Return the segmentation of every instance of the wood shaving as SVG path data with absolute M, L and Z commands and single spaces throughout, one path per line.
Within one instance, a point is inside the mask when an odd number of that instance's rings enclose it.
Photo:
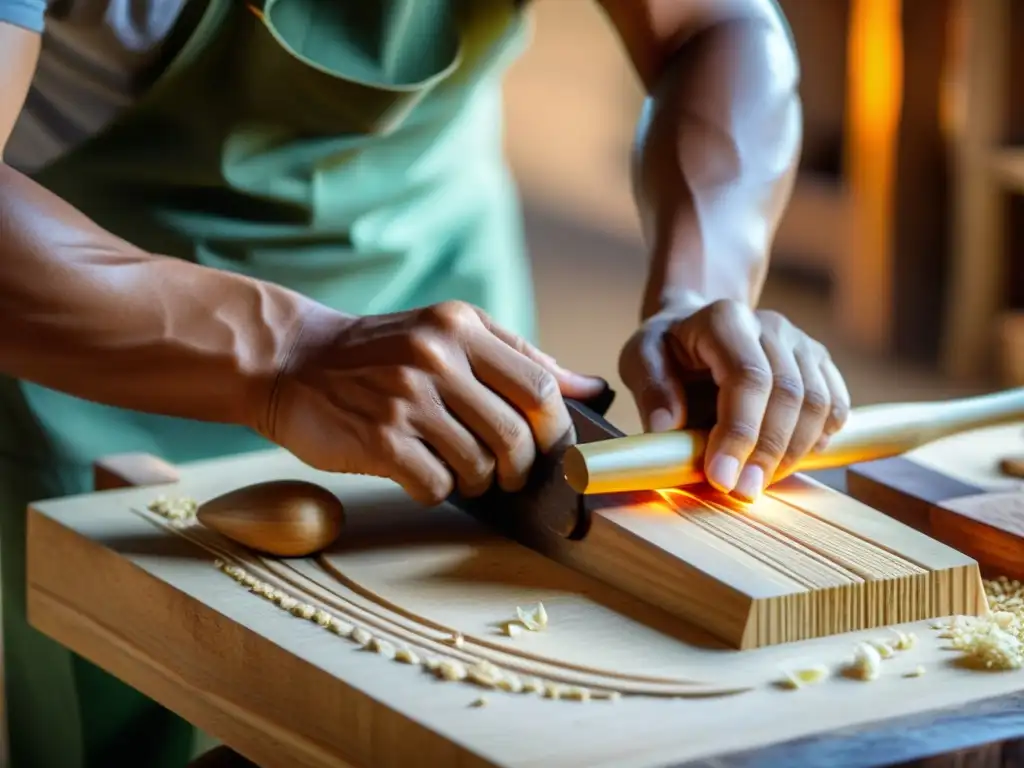
M 906 673 L 905 673 L 904 677 L 910 678 L 923 676 L 926 672 L 924 665 L 919 665 L 912 670 Z
M 548 624 L 548 617 L 544 604 L 539 602 L 534 605 L 526 608 L 520 607 L 515 608 L 518 620 L 527 630 L 535 632 L 540 631 L 546 628 Z
M 171 498 L 161 495 L 147 505 L 147 509 L 173 523 L 188 523 L 194 520 L 198 509 L 198 504 L 195 499 L 188 497 L 177 497 Z
M 954 616 L 945 626 L 939 637 L 950 641 L 951 648 L 962 652 L 965 663 L 970 666 L 991 670 L 1015 670 L 1024 667 L 1024 585 L 1019 581 L 1001 577 L 994 580 L 985 580 L 984 585 L 990 611 L 987 617 Z
M 814 684 L 826 679 L 829 675 L 829 670 L 825 665 L 820 664 L 809 667 L 798 669 L 793 671 L 787 670 L 783 671 L 783 678 L 778 683 L 780 687 L 792 690 L 800 689 L 805 685 Z
M 444 641 L 456 648 L 462 648 L 464 645 L 464 636 L 460 633 L 456 632 Z
M 895 652 L 893 648 L 887 640 L 873 640 L 868 642 L 878 653 L 882 660 L 890 659 L 894 656 Z
M 367 645 L 367 649 L 389 659 L 394 659 L 396 655 L 396 648 L 389 642 L 379 638 L 372 638 Z
M 541 694 L 549 698 L 577 701 L 601 700 L 614 701 L 622 697 L 619 691 L 596 692 L 584 687 L 572 686 L 565 688 L 559 684 L 528 676 L 524 677 L 510 670 L 503 669 L 486 660 L 480 659 L 468 665 L 456 659 L 432 657 L 422 659 L 413 649 L 373 635 L 367 628 L 355 625 L 333 615 L 325 609 L 305 602 L 260 580 L 240 567 L 218 559 L 213 563 L 216 568 L 255 595 L 298 617 L 359 645 L 385 658 L 404 664 L 422 667 L 444 681 L 462 681 L 514 694 Z M 527 610 L 519 609 L 538 631 L 547 625 L 548 618 L 543 605 L 539 604 Z M 465 640 L 461 633 L 455 632 L 446 641 L 455 648 L 464 648 Z M 516 624 L 520 632 L 527 628 Z
M 905 633 L 896 629 L 890 629 L 896 635 L 895 648 L 896 650 L 903 651 L 910 650 L 916 646 L 917 639 L 915 633 Z
M 413 650 L 406 647 L 401 647 L 396 650 L 394 657 L 396 661 L 412 665 L 418 665 L 420 661 L 419 657 Z
M 484 697 L 479 697 L 472 702 L 470 706 L 474 708 L 480 708 L 485 706 L 488 704 L 488 700 Z
M 466 679 L 468 673 L 465 667 L 461 662 L 451 659 L 444 659 L 437 665 L 436 673 L 439 678 L 446 681 L 460 681 Z
M 878 650 L 871 644 L 862 642 L 855 647 L 854 658 L 847 670 L 850 676 L 865 681 L 875 680 L 880 675 L 882 658 Z
M 353 631 L 351 637 L 358 644 L 365 647 L 373 639 L 371 634 L 364 627 L 356 627 Z

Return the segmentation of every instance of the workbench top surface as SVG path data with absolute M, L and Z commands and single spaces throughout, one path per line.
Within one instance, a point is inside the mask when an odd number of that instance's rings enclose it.
M 453 508 L 421 509 L 384 480 L 324 475 L 309 469 L 281 451 L 182 466 L 179 484 L 122 490 L 38 503 L 29 512 L 29 618 L 38 628 L 168 706 L 266 768 L 345 765 L 656 766 L 883 765 L 1024 734 L 1024 672 L 984 673 L 964 668 L 929 621 L 900 627 L 918 636 L 917 646 L 884 662 L 880 679 L 866 683 L 839 675 L 857 640 L 893 637 L 884 629 L 748 651 L 734 651 L 654 609 L 488 531 L 478 521 Z M 254 557 L 199 526 L 176 530 L 146 508 L 157 495 L 190 496 L 201 501 L 245 484 L 279 478 L 316 481 L 338 494 L 346 508 L 346 535 L 321 558 L 275 562 Z M 424 657 L 485 658 L 506 669 L 596 691 L 621 688 L 627 693 L 618 701 L 569 701 L 481 688 L 467 681 L 443 682 L 417 667 L 383 657 L 257 597 L 213 566 L 216 559 L 227 560 L 305 600 Z M 543 601 L 551 621 L 545 630 L 507 638 L 499 626 L 515 616 L 515 608 Z M 794 690 L 780 688 L 781 673 L 824 663 L 832 673 L 824 682 Z M 710 690 L 748 688 L 733 695 L 677 698 L 632 694 Z M 466 638 L 458 651 L 445 642 L 453 631 Z M 924 676 L 904 676 L 922 664 Z

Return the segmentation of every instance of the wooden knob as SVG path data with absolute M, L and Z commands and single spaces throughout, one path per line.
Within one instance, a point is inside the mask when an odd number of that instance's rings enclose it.
M 197 518 L 201 523 L 240 544 L 262 553 L 282 557 L 304 557 L 324 549 L 336 540 L 344 523 L 344 507 L 334 494 L 315 484 L 296 480 L 279 480 L 246 486 L 224 494 L 202 504 L 197 511 Z

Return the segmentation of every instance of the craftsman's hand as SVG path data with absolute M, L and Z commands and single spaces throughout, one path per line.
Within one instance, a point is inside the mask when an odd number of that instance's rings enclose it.
M 589 400 L 608 386 L 603 380 L 569 372 L 519 337 L 496 326 L 482 311 L 464 303 L 448 302 L 423 309 L 387 315 L 352 318 L 326 312 L 309 320 L 281 374 L 268 413 L 266 435 L 312 466 L 325 470 L 387 477 L 399 483 L 415 499 L 430 506 L 445 500 L 456 487 L 467 497 L 487 491 L 495 477 L 503 490 L 521 489 L 538 452 L 546 452 L 569 436 L 573 425 L 562 396 Z
M 684 380 L 710 375 L 719 388 L 716 419 L 706 452 L 705 474 L 714 487 L 748 501 L 756 499 L 768 484 L 793 472 L 797 461 L 813 449 L 820 448 L 844 424 L 849 412 L 849 396 L 843 379 L 825 348 L 775 312 L 751 310 L 741 303 L 722 300 L 697 308 L 666 309 L 650 318 L 628 342 L 620 359 L 620 374 L 635 396 L 646 431 L 663 431 L 685 427 L 695 414 L 688 414 L 682 386 Z

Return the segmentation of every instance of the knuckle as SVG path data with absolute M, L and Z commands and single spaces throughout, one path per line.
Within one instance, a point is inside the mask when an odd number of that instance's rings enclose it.
M 781 460 L 785 454 L 788 447 L 788 441 L 779 435 L 773 434 L 762 434 L 758 440 L 754 453 L 761 459 L 763 464 L 774 464 Z
M 495 469 L 495 462 L 491 459 L 482 456 L 471 462 L 464 480 L 475 488 L 483 488 L 489 485 L 494 475 Z
M 528 394 L 537 405 L 542 407 L 559 399 L 561 395 L 559 383 L 553 374 L 545 368 L 537 366 L 529 373 Z
M 438 473 L 424 479 L 423 487 L 424 495 L 424 500 L 428 506 L 436 506 L 444 502 L 451 494 L 454 489 L 454 483 L 451 477 L 448 473 Z
M 757 363 L 743 363 L 737 368 L 732 377 L 734 384 L 758 394 L 767 394 L 772 390 L 774 381 L 773 373 L 765 367 Z
M 398 430 L 388 427 L 383 427 L 377 431 L 375 442 L 376 446 L 376 451 L 383 461 L 390 467 L 401 465 L 404 452 L 404 438 Z
M 735 321 L 739 314 L 739 309 L 735 303 L 725 300 L 718 300 L 707 307 L 707 320 L 712 330 L 717 331 L 721 331 Z
M 833 403 L 831 408 L 829 417 L 835 429 L 838 429 L 845 425 L 850 416 L 850 404 L 845 401 Z
M 399 397 L 386 396 L 383 400 L 382 404 L 381 425 L 389 435 L 385 440 L 390 444 L 392 434 L 397 435 L 402 430 L 406 423 L 408 415 L 407 403 L 403 398 Z
M 803 409 L 812 416 L 819 417 L 827 416 L 830 412 L 832 408 L 831 398 L 827 392 L 820 389 L 814 388 L 806 391 L 804 395 L 803 404 Z
M 448 341 L 434 333 L 418 331 L 410 335 L 412 358 L 415 365 L 423 370 L 433 373 L 442 372 L 448 368 L 451 354 Z
M 777 334 L 789 328 L 791 324 L 787 318 L 779 312 L 772 310 L 761 310 L 756 313 L 761 325 L 763 329 Z
M 396 390 L 404 397 L 409 397 L 416 393 L 421 386 L 421 378 L 418 371 L 411 366 L 403 365 L 395 368 L 392 373 L 393 381 Z
M 785 374 L 776 374 L 773 378 L 773 387 L 772 394 L 782 405 L 797 407 L 803 402 L 805 395 L 805 391 L 802 379 L 796 376 Z
M 805 335 L 801 346 L 805 354 L 805 356 L 816 363 L 820 364 L 830 360 L 831 358 L 829 351 L 823 344 L 811 337 Z
M 424 310 L 427 321 L 430 325 L 443 331 L 455 335 L 461 334 L 479 322 L 479 316 L 475 308 L 466 302 L 455 300 L 451 300 L 432 305 Z
M 722 428 L 722 437 L 729 442 L 739 446 L 745 450 L 749 450 L 757 445 L 759 438 L 759 430 L 746 422 L 734 422 Z
M 495 425 L 494 430 L 499 441 L 511 454 L 522 450 L 523 445 L 532 439 L 529 427 L 520 419 L 513 417 L 501 417 Z

